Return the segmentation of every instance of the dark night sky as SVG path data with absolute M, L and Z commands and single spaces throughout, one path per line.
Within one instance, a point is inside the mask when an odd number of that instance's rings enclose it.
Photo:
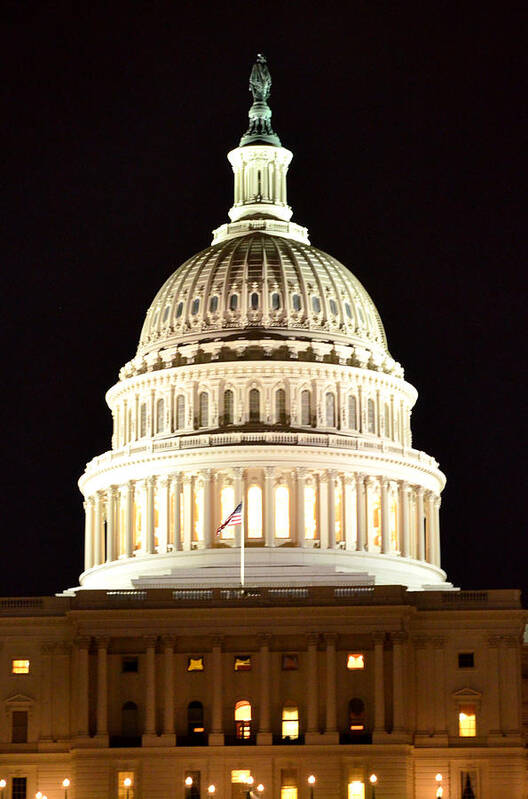
M 103 398 L 125 361 L 134 355 L 144 314 L 158 288 L 178 264 L 210 243 L 210 230 L 225 221 L 232 197 L 232 177 L 226 156 L 247 126 L 249 68 L 257 51 L 266 52 L 274 80 L 271 102 L 276 130 L 295 155 L 288 180 L 295 221 L 309 227 L 312 243 L 343 261 L 364 283 L 380 310 L 392 352 L 420 393 L 413 417 L 414 445 L 437 457 L 448 478 L 442 506 L 443 562 L 453 583 L 469 588 L 528 587 L 525 456 L 526 368 L 524 359 L 526 266 L 522 198 L 526 87 L 521 85 L 521 46 L 527 19 L 479 4 L 411 3 L 408 12 L 395 3 L 321 4 L 316 12 L 307 4 L 247 2 L 243 4 L 107 3 L 108 7 L 90 3 L 3 2 L 1 13 L 3 73 L 1 91 L 5 142 L 2 148 L 3 304 L 3 470 L 0 551 L 3 595 L 51 593 L 76 583 L 82 564 L 83 510 L 76 482 L 88 460 L 110 447 L 110 415 Z

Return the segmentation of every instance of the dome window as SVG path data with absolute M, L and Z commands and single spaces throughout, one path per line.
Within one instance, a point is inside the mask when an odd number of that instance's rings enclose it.
M 312 304 L 313 312 L 317 314 L 321 313 L 321 306 L 320 299 L 316 296 L 312 296 Z
M 259 297 L 258 293 L 254 292 L 250 295 L 250 306 L 252 310 L 257 310 L 259 305 Z
M 234 423 L 234 396 L 232 390 L 229 389 L 224 392 L 224 425 L 230 425 Z
M 158 434 L 164 432 L 164 424 L 165 408 L 163 399 L 158 399 L 156 406 L 156 431 Z
M 326 421 L 326 427 L 335 427 L 336 423 L 336 412 L 335 397 L 333 393 L 327 392 L 325 399 Z
M 271 306 L 272 310 L 279 310 L 281 306 L 280 295 L 276 292 L 274 292 L 271 297 Z
M 357 401 L 355 395 L 350 395 L 348 399 L 349 428 L 353 430 L 357 430 Z
M 300 295 L 296 294 L 294 294 L 292 298 L 292 305 L 294 310 L 296 311 L 300 311 L 301 309 L 301 300 Z
M 167 321 L 169 314 L 170 310 L 170 306 L 167 306 L 164 311 L 162 321 L 165 323 Z
M 350 304 L 347 301 L 345 304 L 345 310 L 348 318 L 351 319 L 352 319 L 352 312 Z
M 276 422 L 280 424 L 286 424 L 286 394 L 284 389 L 278 389 L 275 395 L 275 408 Z
M 145 437 L 147 434 L 147 407 L 144 402 L 140 407 L 140 437 Z
M 176 313 L 176 318 L 180 318 L 182 314 L 183 310 L 183 303 L 184 302 L 180 301 L 177 306 Z
M 369 398 L 367 407 L 368 417 L 368 432 L 375 434 L 376 432 L 376 424 L 375 405 L 373 400 Z
M 183 395 L 178 395 L 176 403 L 176 425 L 177 429 L 183 429 L 185 425 L 185 399 Z
M 338 312 L 337 305 L 335 301 L 336 300 L 331 299 L 330 302 L 330 307 L 331 313 L 335 316 L 336 316 Z
M 301 394 L 301 425 L 305 426 L 309 426 L 311 423 L 311 399 L 309 390 L 304 390 Z
M 197 298 L 193 300 L 191 309 L 191 313 L 192 315 L 196 315 L 198 313 L 199 309 L 200 302 L 199 298 Z
M 217 311 L 218 307 L 218 297 L 219 296 L 215 295 L 210 299 L 210 304 L 209 308 L 211 313 L 215 313 Z
M 209 400 L 207 392 L 201 392 L 199 396 L 199 427 L 203 428 L 208 426 L 208 420 Z
M 249 420 L 252 422 L 256 422 L 260 421 L 260 392 L 256 389 L 251 389 L 249 393 Z
M 229 307 L 231 311 L 236 311 L 238 307 L 238 295 L 233 293 L 230 297 L 229 303 Z

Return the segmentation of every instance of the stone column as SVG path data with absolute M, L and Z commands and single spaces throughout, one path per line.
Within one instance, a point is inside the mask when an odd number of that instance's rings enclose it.
M 365 475 L 358 473 L 356 476 L 356 502 L 357 524 L 357 551 L 365 551 L 367 538 L 366 533 L 366 511 L 365 488 Z
M 500 681 L 500 636 L 496 635 L 488 636 L 488 655 L 487 688 L 486 694 L 488 698 L 489 716 L 489 730 L 488 745 L 495 745 L 501 742 L 503 732 L 501 715 L 501 698 L 504 687 Z
M 384 647 L 385 633 L 374 633 L 374 720 L 373 743 L 376 743 L 376 738 L 384 738 L 386 733 L 385 728 L 385 704 L 384 681 Z
M 264 472 L 264 517 L 265 547 L 273 547 L 275 542 L 274 527 L 273 500 L 273 491 L 274 467 L 265 467 Z
M 213 528 L 212 520 L 211 495 L 211 478 L 212 470 L 209 468 L 201 471 L 203 482 L 203 516 L 204 542 L 205 548 L 210 549 L 214 547 L 214 537 L 215 531 Z
M 401 523 L 401 551 L 403 557 L 410 557 L 411 553 L 410 546 L 410 535 L 409 512 L 409 484 L 403 480 L 399 486 L 400 515 Z
M 371 475 L 367 475 L 364 482 L 365 488 L 365 532 L 366 550 L 370 552 L 370 528 L 372 524 L 371 490 L 375 480 Z
M 354 512 L 353 507 L 354 487 L 352 483 L 352 476 L 349 474 L 345 474 L 343 480 L 343 538 L 346 550 L 353 551 L 357 548 L 357 531 L 354 539 Z
M 174 494 L 174 515 L 172 521 L 172 534 L 169 535 L 169 541 L 172 539 L 173 546 L 175 551 L 180 551 L 182 548 L 181 512 L 180 501 L 181 503 L 181 474 L 178 472 L 173 475 L 172 484 L 172 490 Z
M 260 718 L 259 729 L 257 736 L 257 745 L 271 745 L 272 741 L 272 735 L 270 725 L 270 647 L 271 635 L 262 635 L 259 640 L 260 645 L 259 664 L 260 696 L 260 705 L 259 714 Z
M 125 493 L 125 554 L 127 558 L 132 557 L 134 549 L 134 532 L 133 528 L 134 522 L 134 481 L 129 481 L 126 486 Z
M 326 472 L 322 472 L 319 476 L 318 483 L 318 499 L 317 503 L 318 511 L 318 521 L 320 548 L 325 549 L 329 547 L 328 515 L 328 496 L 329 492 L 328 488 L 329 480 Z
M 380 481 L 380 493 L 381 515 L 381 552 L 384 554 L 389 554 L 391 550 L 390 527 L 389 481 L 383 477 Z
M 417 556 L 418 560 L 423 561 L 425 560 L 425 549 L 424 526 L 424 490 L 422 486 L 416 486 L 416 517 L 417 539 Z
M 77 733 L 78 737 L 85 738 L 89 738 L 89 649 L 91 641 L 90 637 L 79 637 L 76 641 L 78 656 L 78 693 L 77 716 Z
M 445 639 L 442 637 L 436 637 L 431 640 L 433 651 L 433 679 L 434 693 L 433 697 L 434 705 L 434 745 L 447 746 L 448 742 L 446 715 L 446 707 L 445 702 L 446 698 L 445 675 Z
M 104 560 L 104 541 L 103 537 L 104 521 L 104 506 L 101 492 L 97 491 L 95 496 L 94 545 L 94 566 L 100 565 Z
M 326 652 L 326 712 L 325 739 L 327 743 L 332 743 L 337 744 L 339 741 L 339 735 L 337 731 L 336 683 L 336 646 L 337 636 L 334 634 L 325 634 Z
M 183 533 L 183 549 L 187 551 L 191 550 L 192 542 L 192 476 L 188 474 L 183 475 L 183 524 L 184 528 Z
M 401 736 L 405 731 L 405 702 L 404 679 L 404 644 L 407 637 L 404 632 L 396 632 L 391 635 L 393 646 L 393 736 Z
M 88 497 L 84 503 L 85 515 L 85 570 L 92 568 L 94 564 L 94 501 L 93 497 Z
M 109 562 L 116 560 L 116 538 L 117 528 L 116 521 L 117 511 L 116 506 L 117 490 L 117 486 L 111 486 L 107 492 L 107 527 L 106 532 L 107 536 L 106 541 L 106 561 Z
M 317 665 L 318 653 L 318 636 L 315 634 L 309 634 L 307 638 L 308 649 L 306 693 L 307 691 L 307 732 L 305 738 L 306 744 L 320 742 L 319 720 L 318 691 L 318 669 Z
M 155 512 L 155 477 L 150 477 L 145 480 L 146 488 L 146 552 L 149 554 L 155 554 L 155 541 L 154 537 L 155 533 L 155 520 L 154 516 Z
M 110 638 L 102 636 L 97 638 L 96 642 L 97 646 L 97 699 L 96 730 L 96 736 L 99 741 L 101 746 L 108 746 L 108 694 L 107 671 L 107 652 Z
M 501 637 L 500 656 L 501 718 L 501 728 L 509 743 L 521 744 L 521 724 L 520 711 L 522 702 L 521 693 L 521 677 L 520 644 L 518 638 L 512 635 L 506 635 Z
M 305 519 L 304 496 L 306 469 L 302 467 L 296 467 L 296 497 L 297 509 L 296 513 L 297 533 L 296 537 L 298 546 L 303 548 L 305 541 Z
M 426 506 L 427 510 L 426 517 L 426 542 L 427 546 L 426 551 L 426 558 L 427 562 L 432 563 L 434 562 L 434 494 L 430 490 L 426 495 Z
M 156 745 L 160 742 L 156 733 L 156 672 L 155 668 L 156 636 L 146 637 L 146 658 L 145 681 L 145 728 L 143 736 L 143 746 Z
M 53 702 L 53 689 L 54 655 L 56 644 L 50 641 L 42 643 L 40 648 L 41 658 L 41 688 L 40 719 L 40 727 L 39 742 L 51 742 L 53 739 L 52 731 L 53 723 L 53 714 L 52 710 Z
M 328 543 L 327 545 L 329 549 L 336 549 L 336 526 L 335 503 L 335 488 L 336 472 L 333 470 L 329 470 L 327 482 L 328 488 Z
M 163 670 L 163 734 L 160 739 L 160 744 L 170 746 L 174 746 L 176 742 L 176 738 L 174 732 L 174 652 L 175 638 L 169 635 L 162 636 L 163 658 L 164 663 Z
M 439 496 L 435 496 L 434 503 L 433 527 L 434 545 L 433 564 L 439 567 L 441 566 L 441 553 L 440 530 L 440 523 L 439 514 L 441 502 L 441 498 Z
M 223 674 L 222 651 L 222 638 L 218 637 L 213 639 L 212 646 L 212 661 L 214 678 L 213 683 L 212 722 L 211 732 L 209 735 L 209 746 L 220 746 L 224 745 L 223 719 Z
M 158 553 L 166 553 L 169 539 L 170 502 L 170 477 L 164 476 L 158 482 L 159 493 L 158 498 L 159 525 L 158 530 Z

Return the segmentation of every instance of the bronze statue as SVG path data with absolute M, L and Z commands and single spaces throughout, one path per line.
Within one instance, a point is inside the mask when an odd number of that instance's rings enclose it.
M 257 56 L 256 62 L 253 66 L 250 74 L 249 89 L 253 96 L 253 100 L 257 102 L 266 102 L 270 95 L 272 81 L 265 56 L 259 53 Z

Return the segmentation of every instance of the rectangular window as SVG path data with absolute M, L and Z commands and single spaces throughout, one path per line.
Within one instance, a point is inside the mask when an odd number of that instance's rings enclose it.
M 187 670 L 189 672 L 194 672 L 199 671 L 199 672 L 204 670 L 204 659 L 202 655 L 198 657 L 188 657 Z
M 348 670 L 360 670 L 365 668 L 364 654 L 360 653 L 349 653 L 347 656 L 347 661 L 346 666 Z
M 12 799 L 27 799 L 27 777 L 14 777 L 12 780 L 12 794 L 11 792 Z
M 464 652 L 458 654 L 458 668 L 474 668 L 474 652 Z
M 133 771 L 120 771 L 118 774 L 118 799 L 135 799 L 135 775 Z
M 299 666 L 298 655 L 296 654 L 282 654 L 282 670 L 289 671 L 294 670 L 298 670 Z
M 281 799 L 297 799 L 298 795 L 297 778 L 297 771 L 293 769 L 281 769 Z
M 138 657 L 122 657 L 122 673 L 138 673 Z
M 476 710 L 474 705 L 461 705 L 459 708 L 459 737 L 476 737 Z
M 11 670 L 12 674 L 28 674 L 30 671 L 30 659 L 13 659 L 11 662 Z
M 234 657 L 234 671 L 251 671 L 252 665 L 251 661 L 251 657 L 247 655 L 239 655 Z
M 365 799 L 365 786 L 363 782 L 358 780 L 355 780 L 348 784 L 348 799 Z
M 298 795 L 297 787 L 293 786 L 282 786 L 281 789 L 281 799 L 297 799 Z
M 12 711 L 12 743 L 27 743 L 28 737 L 28 711 Z
M 201 781 L 199 771 L 185 771 L 185 795 L 186 799 L 200 799 Z
M 244 770 L 239 769 L 231 771 L 231 784 L 245 784 L 247 779 L 251 776 L 251 772 L 248 770 Z

